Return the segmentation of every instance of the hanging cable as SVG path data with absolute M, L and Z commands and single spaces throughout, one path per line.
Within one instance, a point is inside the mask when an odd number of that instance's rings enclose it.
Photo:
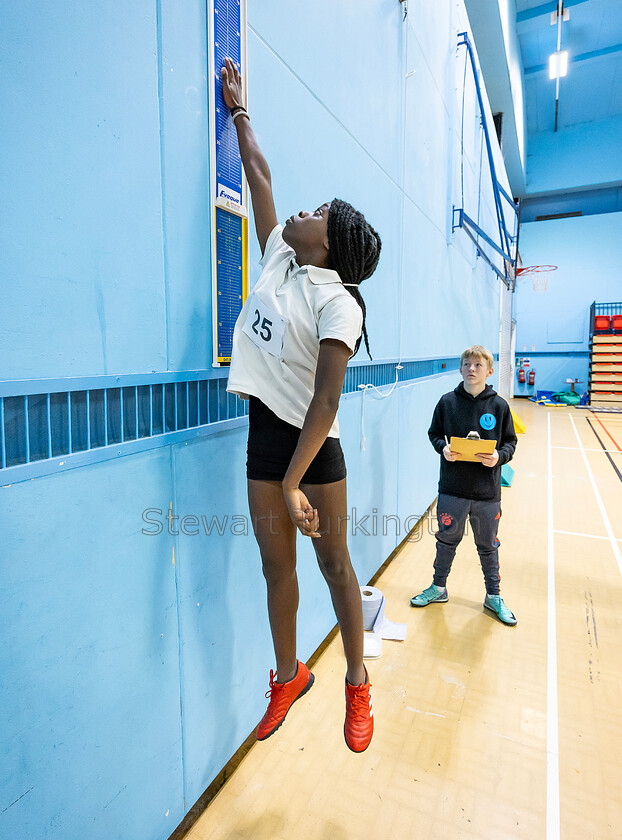
M 371 389 L 376 390 L 379 399 L 383 399 L 391 395 L 398 384 L 399 370 L 404 369 L 400 362 L 398 362 L 395 369 L 395 380 L 392 384 L 389 391 L 385 393 L 383 393 L 374 385 L 370 383 L 366 384 L 361 384 L 357 387 L 362 391 L 361 410 L 361 451 L 365 451 L 365 427 L 364 423 L 365 401 L 365 394 Z

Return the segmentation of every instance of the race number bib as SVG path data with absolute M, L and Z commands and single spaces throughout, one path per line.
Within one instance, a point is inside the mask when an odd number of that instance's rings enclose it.
M 253 294 L 249 302 L 249 307 L 243 331 L 257 346 L 275 357 L 280 357 L 282 352 L 285 329 L 288 323 L 286 319 L 262 302 L 258 295 Z

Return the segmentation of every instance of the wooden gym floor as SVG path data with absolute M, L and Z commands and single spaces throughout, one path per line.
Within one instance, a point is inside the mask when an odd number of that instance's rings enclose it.
M 414 610 L 408 599 L 430 583 L 435 539 L 425 531 L 422 540 L 405 545 L 375 584 L 387 596 L 387 617 L 409 624 L 405 643 L 384 641 L 382 658 L 367 662 L 373 686 L 375 734 L 368 751 L 358 756 L 346 749 L 342 735 L 344 660 L 339 638 L 334 638 L 314 666 L 314 688 L 292 708 L 283 727 L 269 740 L 254 746 L 187 835 L 187 840 L 346 840 L 353 838 L 447 840 L 524 838 L 528 840 L 607 840 L 622 837 L 622 476 L 622 415 L 593 414 L 584 410 L 540 407 L 525 400 L 514 400 L 513 407 L 528 429 L 519 439 L 513 487 L 504 489 L 501 534 L 502 595 L 519 620 L 517 627 L 506 627 L 483 608 L 483 580 L 471 534 L 460 545 L 448 584 L 449 603 Z

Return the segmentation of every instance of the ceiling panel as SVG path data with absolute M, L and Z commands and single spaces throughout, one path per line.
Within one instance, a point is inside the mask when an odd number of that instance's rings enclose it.
M 529 131 L 531 133 L 547 130 L 542 124 L 539 115 L 539 108 L 542 107 L 545 115 L 546 107 L 539 102 L 543 93 L 535 78 L 525 79 L 525 93 L 526 119 Z
M 540 5 L 542 5 L 543 0 L 517 0 L 516 5 L 518 13 L 527 9 L 531 9 Z
M 622 0 L 567 0 L 570 19 L 562 24 L 562 49 L 568 49 L 570 60 L 568 76 L 560 81 L 559 127 L 585 122 L 600 121 L 622 114 Z M 550 24 L 550 4 L 539 0 L 517 0 L 516 4 L 518 19 L 517 28 L 525 73 L 527 128 L 529 133 L 553 129 L 555 108 L 555 82 L 548 79 L 548 59 L 557 46 L 557 27 Z M 543 13 L 525 20 L 520 20 L 520 13 L 541 7 Z M 585 56 L 605 50 L 606 54 Z
M 578 123 L 596 121 L 611 115 L 613 77 L 620 60 L 612 56 L 605 56 L 579 65 L 570 65 L 568 76 L 560 80 L 559 128 Z M 554 86 L 555 82 L 549 81 Z
M 612 88 L 610 106 L 611 113 L 618 115 L 622 114 L 622 62 L 618 61 L 612 79 Z

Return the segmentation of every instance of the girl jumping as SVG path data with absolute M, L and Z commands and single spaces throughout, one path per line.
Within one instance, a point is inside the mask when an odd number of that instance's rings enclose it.
M 358 350 L 362 332 L 368 349 L 364 302 L 357 287 L 375 271 L 381 248 L 380 236 L 348 202 L 336 198 L 312 211 L 302 211 L 280 226 L 277 221 L 268 164 L 257 143 L 244 102 L 240 76 L 232 60 L 227 58 L 221 71 L 224 101 L 230 110 L 236 128 L 241 158 L 252 198 L 256 231 L 262 254 L 262 273 L 238 318 L 234 332 L 228 391 L 250 400 L 247 472 L 249 507 L 267 586 L 268 613 L 276 659 L 276 672 L 270 671 L 269 705 L 256 733 L 259 740 L 267 739 L 281 725 L 292 703 L 310 689 L 315 677 L 296 655 L 296 618 L 299 596 L 296 569 L 296 529 L 312 539 L 319 566 L 327 583 L 340 629 L 347 663 L 344 737 L 349 748 L 357 753 L 366 749 L 374 732 L 369 679 L 363 663 L 363 620 L 360 590 L 347 547 L 346 471 L 336 416 L 348 361 Z

